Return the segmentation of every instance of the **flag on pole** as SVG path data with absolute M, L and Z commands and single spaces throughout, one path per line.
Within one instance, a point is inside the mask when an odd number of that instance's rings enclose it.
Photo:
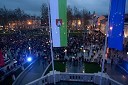
M 124 30 L 123 32 L 124 26 L 124 20 L 125 10 L 125 6 L 126 0 L 111 0 L 111 5 L 110 9 L 109 22 L 108 37 L 108 47 L 110 48 L 114 48 L 118 50 L 123 50 L 123 44 Z
M 52 36 L 53 47 L 62 47 L 67 46 L 67 0 L 50 0 L 50 8 L 51 22 Z

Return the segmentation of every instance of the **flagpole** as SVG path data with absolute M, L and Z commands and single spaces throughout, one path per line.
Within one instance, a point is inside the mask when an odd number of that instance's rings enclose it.
M 102 78 L 104 69 L 105 57 L 106 52 L 107 48 L 107 39 L 109 27 L 109 20 L 110 10 L 111 4 L 111 0 L 110 0 L 109 5 L 109 9 L 108 18 L 108 22 L 106 26 L 106 30 L 105 43 L 103 55 L 102 68 L 100 79 L 100 85 L 102 85 Z
M 53 52 L 53 47 L 52 36 L 52 32 L 51 23 L 50 10 L 50 0 L 47 1 L 49 1 L 48 4 L 48 11 L 49 23 L 50 36 L 50 42 L 51 46 L 50 44 L 51 53 L 52 63 L 53 75 L 54 85 L 56 84 L 55 79 L 54 67 L 54 63 Z

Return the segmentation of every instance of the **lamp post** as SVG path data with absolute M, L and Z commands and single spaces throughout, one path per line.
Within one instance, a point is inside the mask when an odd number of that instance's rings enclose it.
M 83 50 L 84 54 L 84 61 L 85 59 L 85 52 L 87 51 Z
M 66 49 L 64 50 L 65 54 L 65 58 L 63 59 L 66 59 L 67 55 L 67 50 Z
M 31 47 L 29 47 L 29 51 L 31 55 Z
M 91 58 L 93 46 L 92 43 L 90 47 L 89 58 Z
M 78 25 L 80 26 L 81 25 L 81 21 L 79 19 L 78 21 Z

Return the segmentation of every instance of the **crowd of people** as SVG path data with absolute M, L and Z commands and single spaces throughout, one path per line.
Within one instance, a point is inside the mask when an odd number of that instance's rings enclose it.
M 27 57 L 31 57 L 30 56 L 33 58 L 42 57 L 44 58 L 46 55 L 48 59 L 50 57 L 48 57 L 50 53 L 50 45 L 49 36 L 45 35 L 47 36 L 43 35 L 44 36 L 40 35 L 35 35 L 31 36 L 29 33 L 32 33 L 28 31 L 28 33 L 29 34 L 22 33 L 22 30 L 21 32 L 22 34 L 17 33 L 19 32 L 12 34 L 2 35 L 0 38 L 1 42 L 0 44 L 2 53 L 4 57 L 4 58 L 8 58 L 10 62 L 10 63 L 14 61 L 14 59 L 17 63 L 17 65 L 20 65 L 24 63 L 25 62 L 26 62 Z M 14 64 L 12 65 L 7 67 L 8 71 L 10 68 L 10 71 L 13 66 L 14 68 Z
M 48 60 L 50 63 L 51 59 L 50 42 L 50 40 L 49 35 L 45 35 L 39 34 L 34 30 L 26 30 L 25 32 L 23 31 L 17 31 L 16 33 L 10 34 L 4 35 L 6 34 L 1 35 L 0 39 L 1 45 L 1 50 L 3 54 L 3 56 L 7 58 L 11 61 L 16 61 L 17 65 L 21 65 L 22 63 L 26 62 L 26 58 L 30 56 L 34 58 L 42 58 Z M 66 47 L 57 48 L 53 48 L 54 55 L 54 59 L 58 59 L 58 58 L 63 60 L 65 55 L 65 48 L 67 51 L 67 56 L 74 56 L 74 59 L 77 60 L 87 61 L 89 62 L 94 61 L 93 59 L 99 51 L 100 50 L 102 50 L 104 46 L 105 37 L 104 33 L 103 35 L 100 31 L 93 30 L 89 30 L 88 32 L 82 34 L 76 33 L 70 33 L 68 37 L 68 46 Z M 89 57 L 91 57 L 91 59 L 84 60 L 84 56 L 78 57 L 77 53 L 83 52 L 83 50 L 86 50 Z M 97 57 L 96 62 L 101 63 L 101 60 L 102 54 L 100 54 L 97 56 L 101 58 L 98 59 Z M 16 66 L 13 63 L 13 66 L 11 66 L 7 67 L 7 70 L 11 70 L 11 69 Z M 111 55 L 109 55 L 113 61 L 113 57 L 111 57 L 116 55 L 112 55 L 111 50 L 110 52 Z M 90 47 L 92 46 L 94 46 L 91 48 L 89 49 L 85 47 Z M 90 53 L 91 49 L 92 49 L 91 56 Z M 38 34 L 33 34 L 33 33 L 37 33 Z M 71 60 L 72 58 L 68 59 Z M 95 46 L 92 45 L 97 45 Z

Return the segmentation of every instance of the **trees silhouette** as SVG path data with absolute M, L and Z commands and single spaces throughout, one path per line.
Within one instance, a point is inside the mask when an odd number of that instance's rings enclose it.
M 16 21 L 22 23 L 22 21 L 26 20 L 31 17 L 29 16 L 31 15 L 29 15 L 25 13 L 24 12 L 24 11 L 19 8 L 12 10 L 7 9 L 4 7 L 5 8 L 0 8 L 0 25 L 3 26 L 3 30 L 5 30 L 6 26 L 9 25 L 9 22 L 13 22 Z

